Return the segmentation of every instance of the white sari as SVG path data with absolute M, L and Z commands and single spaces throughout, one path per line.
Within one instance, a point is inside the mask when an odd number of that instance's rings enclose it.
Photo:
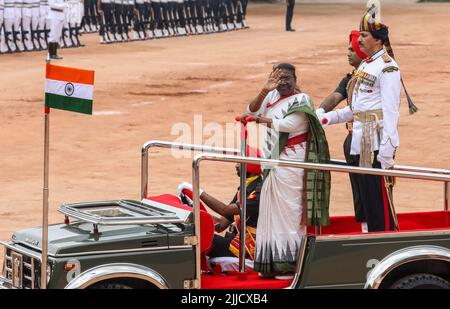
M 302 225 L 303 197 L 303 188 L 304 170 L 296 168 L 274 167 L 264 180 L 260 198 L 259 214 L 256 237 L 255 270 L 264 273 L 294 272 L 301 240 L 306 233 L 306 225 Z M 309 127 L 307 116 L 303 113 L 294 113 L 285 117 L 289 107 L 296 101 L 301 102 L 304 94 L 296 94 L 282 99 L 276 89 L 267 95 L 259 110 L 253 114 L 273 119 L 272 128 L 267 128 L 265 139 L 264 157 L 269 157 L 274 147 L 278 143 L 280 131 L 289 133 L 289 142 L 280 155 L 279 160 L 293 160 L 304 161 L 306 152 L 306 137 Z

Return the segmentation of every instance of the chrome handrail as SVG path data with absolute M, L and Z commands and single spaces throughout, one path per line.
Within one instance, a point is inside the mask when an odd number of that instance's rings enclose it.
M 450 179 L 450 170 L 426 168 L 396 165 L 394 170 L 387 170 L 368 168 L 355 167 L 344 165 L 346 161 L 338 160 L 332 160 L 333 164 L 317 164 L 304 162 L 275 160 L 234 156 L 219 156 L 212 154 L 199 154 L 194 159 L 192 167 L 193 169 L 193 187 L 195 234 L 196 239 L 200 239 L 200 225 L 199 190 L 200 186 L 199 179 L 199 165 L 202 160 L 245 163 L 251 163 L 259 165 L 264 164 L 266 165 L 294 167 L 308 169 L 327 170 L 336 172 L 340 172 L 377 175 L 384 176 L 394 176 L 402 178 L 409 178 L 444 182 L 444 209 L 448 211 L 448 204 L 449 196 L 448 183 Z M 153 147 L 179 149 L 212 153 L 217 153 L 238 155 L 242 152 L 237 149 L 215 147 L 191 144 L 187 144 L 155 140 L 151 140 L 142 145 L 141 160 L 141 198 L 146 198 L 148 193 L 148 153 L 149 149 Z M 200 262 L 200 246 L 196 245 L 196 278 L 198 281 L 198 288 L 201 287 L 200 277 L 201 273 Z M 299 278 L 299 272 L 294 278 Z
M 228 148 L 224 148 L 208 146 L 191 144 L 187 144 L 157 140 L 150 140 L 143 144 L 141 151 L 141 199 L 146 198 L 148 193 L 148 180 L 149 176 L 148 169 L 148 152 L 150 148 L 154 147 L 175 149 L 208 152 L 214 153 L 233 154 L 240 154 L 240 150 L 236 149 Z
M 150 140 L 143 144 L 141 152 L 141 199 L 147 197 L 149 176 L 148 169 L 148 152 L 150 148 L 155 147 L 161 148 L 198 151 L 216 153 L 240 155 L 242 153 L 239 149 L 215 147 L 209 146 L 171 142 L 158 140 Z M 446 174 L 450 175 L 450 170 L 445 169 L 441 169 L 418 167 L 399 165 L 395 165 L 393 171 L 400 171 L 423 172 L 442 174 Z M 346 160 L 330 159 L 331 164 L 335 163 L 338 165 L 346 165 Z M 446 197 L 444 200 L 449 200 L 448 193 L 449 193 L 447 181 L 444 185 L 444 190 L 448 191 L 444 193 Z
M 399 165 L 395 165 L 394 170 L 404 171 L 421 172 L 435 173 L 438 174 L 450 175 L 450 170 L 443 169 L 429 168 L 418 167 Z M 443 184 L 443 209 L 446 211 L 450 210 L 449 209 L 449 204 L 450 196 L 449 183 L 450 182 L 446 181 Z M 329 163 L 343 164 L 347 165 L 346 161 L 342 160 L 337 160 L 333 159 L 329 161 L 331 162 Z
M 443 169 L 429 168 L 419 167 L 400 165 L 394 165 L 394 170 L 412 171 L 415 172 L 425 172 L 441 174 L 446 174 L 450 175 L 450 170 Z M 343 164 L 347 165 L 347 162 L 344 160 L 335 159 L 331 159 L 330 162 L 332 164 L 336 163 L 337 164 Z
M 268 159 L 249 157 L 207 154 L 199 154 L 194 158 L 193 165 L 193 170 L 202 160 L 213 161 L 235 163 L 243 163 L 260 165 L 264 164 L 265 166 L 272 167 L 278 166 L 285 167 L 290 167 L 306 169 L 312 169 L 337 172 L 344 172 L 360 174 L 364 174 L 384 176 L 390 176 L 402 178 L 418 179 L 422 180 L 437 181 L 450 182 L 450 174 L 439 174 L 423 172 L 417 172 L 394 170 L 388 170 L 372 168 L 366 168 L 350 166 L 345 166 L 337 164 L 313 163 L 297 161 Z
M 201 161 L 213 161 L 235 163 L 247 163 L 260 165 L 262 164 L 273 167 L 277 166 L 298 168 L 307 169 L 325 170 L 337 172 L 348 172 L 360 174 L 366 174 L 384 176 L 392 176 L 402 178 L 418 179 L 425 180 L 450 182 L 450 175 L 446 175 L 420 172 L 389 170 L 370 168 L 365 168 L 349 166 L 345 166 L 337 164 L 327 164 L 303 162 L 283 160 L 266 159 L 247 157 L 223 155 L 205 154 L 199 154 L 195 156 L 192 164 L 193 186 L 194 217 L 195 223 L 195 235 L 200 238 L 200 220 L 199 216 L 200 210 L 200 199 L 199 195 L 200 185 L 200 176 L 199 169 Z M 201 288 L 200 247 L 196 245 L 196 277 L 199 283 L 198 287 Z M 297 265 L 296 272 L 290 287 L 295 287 L 300 277 L 301 266 Z

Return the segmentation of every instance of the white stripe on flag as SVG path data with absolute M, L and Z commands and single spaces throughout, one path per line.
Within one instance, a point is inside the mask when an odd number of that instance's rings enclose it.
M 93 85 L 76 83 L 69 82 L 63 81 L 58 80 L 46 79 L 45 90 L 46 93 L 50 93 L 58 95 L 77 98 L 89 100 L 93 100 Z

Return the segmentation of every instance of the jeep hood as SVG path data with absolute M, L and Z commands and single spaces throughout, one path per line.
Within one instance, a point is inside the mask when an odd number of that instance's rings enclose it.
M 144 248 L 148 248 L 152 247 L 156 248 L 167 249 L 168 245 L 169 234 L 177 235 L 178 234 L 184 234 L 179 227 L 173 225 L 173 228 L 156 225 L 132 225 L 110 226 L 99 226 L 99 233 L 93 233 L 93 224 L 79 221 L 68 225 L 62 224 L 50 225 L 48 231 L 48 252 L 50 256 L 57 255 L 69 255 L 77 253 L 94 253 L 98 251 L 121 250 Z M 40 227 L 16 231 L 12 237 L 13 242 L 35 250 L 41 251 L 42 245 L 42 230 Z

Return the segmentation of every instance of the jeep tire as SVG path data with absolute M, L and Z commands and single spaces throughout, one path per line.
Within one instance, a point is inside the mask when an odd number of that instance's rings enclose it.
M 393 289 L 450 289 L 450 283 L 444 279 L 438 276 L 430 274 L 423 273 L 419 273 L 404 277 L 395 282 L 390 288 Z

